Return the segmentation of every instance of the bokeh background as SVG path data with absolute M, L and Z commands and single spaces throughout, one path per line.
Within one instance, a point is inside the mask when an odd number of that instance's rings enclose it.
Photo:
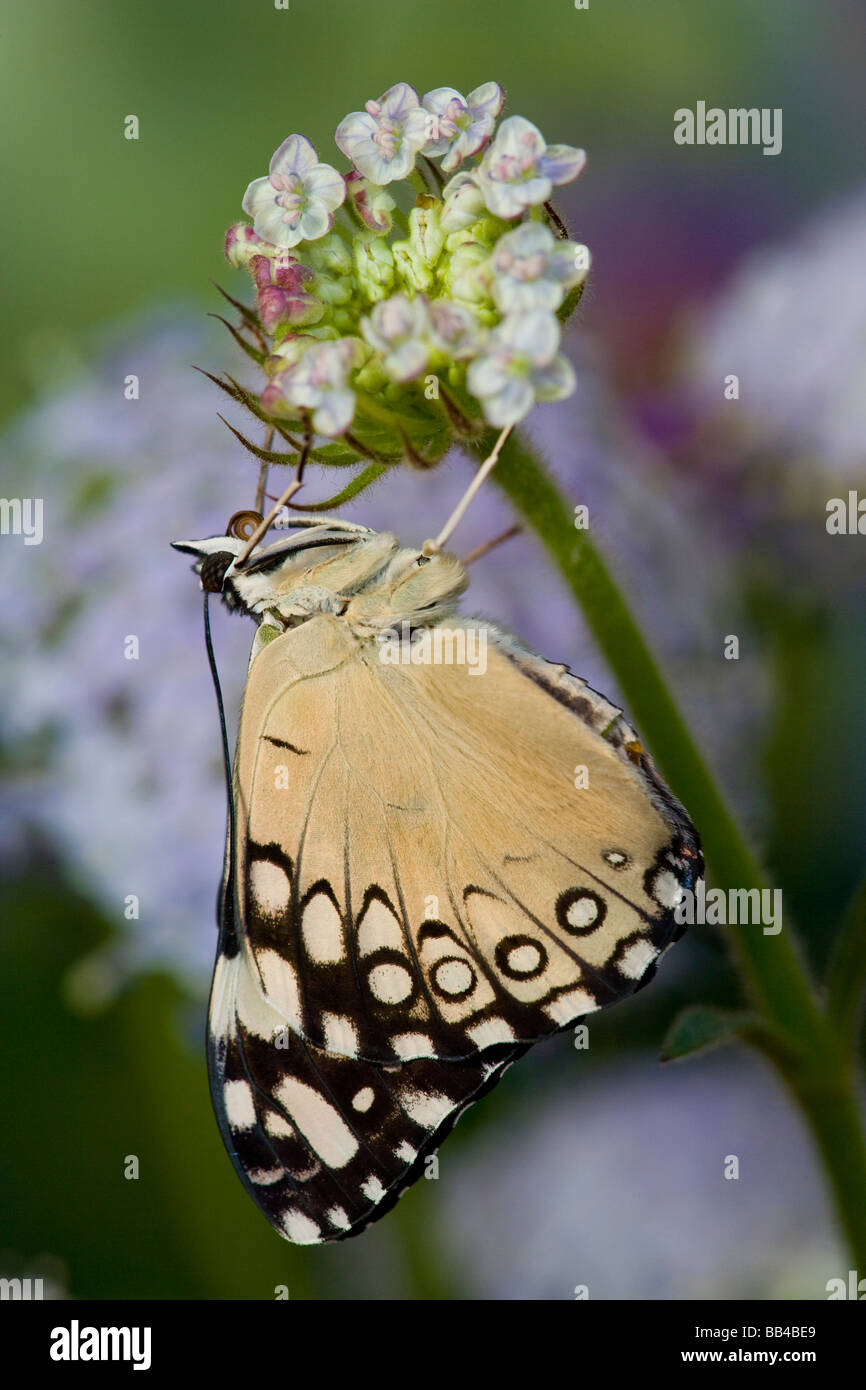
M 42 1276 L 56 1297 L 269 1298 L 284 1284 L 294 1298 L 569 1298 L 585 1283 L 592 1298 L 817 1298 L 848 1265 L 801 1120 L 762 1061 L 733 1049 L 662 1067 L 658 1050 L 669 1023 L 685 1003 L 739 1000 L 722 933 L 695 928 L 639 998 L 593 1020 L 588 1051 L 566 1035 L 537 1048 L 459 1127 L 442 1151 L 438 1181 L 421 1181 L 383 1222 L 344 1246 L 298 1251 L 272 1234 L 236 1181 L 209 1110 L 202 1041 L 224 820 L 215 711 L 201 642 L 198 588 L 168 540 L 213 533 L 253 498 L 254 465 L 215 417 L 222 401 L 192 363 L 215 371 L 240 364 L 208 313 L 221 311 L 211 278 L 240 294 L 244 279 L 222 262 L 222 233 L 279 141 L 301 129 L 328 160 L 338 119 L 398 80 L 465 90 L 494 77 L 550 140 L 584 145 L 589 168 L 558 202 L 595 265 L 568 347 L 581 377 L 573 400 L 538 410 L 531 428 L 568 496 L 589 505 L 593 533 L 623 585 L 818 971 L 847 902 L 866 869 L 866 617 L 863 537 L 826 534 L 826 501 L 866 485 L 866 181 L 862 161 L 864 12 L 859 0 L 593 0 L 581 11 L 568 0 L 292 0 L 284 12 L 267 1 L 163 0 L 150 6 L 46 0 L 7 9 L 0 49 L 0 135 L 7 216 L 1 271 L 1 493 L 45 498 L 43 545 L 0 536 L 2 971 L 0 1274 Z M 476 567 L 468 606 L 498 618 L 616 699 L 618 692 L 557 577 L 524 535 Z M 457 458 L 430 475 L 402 474 L 359 500 L 350 514 L 419 542 L 436 528 L 470 474 Z M 673 112 L 696 104 L 783 108 L 783 151 L 674 145 Z M 237 705 L 250 634 L 240 621 L 218 614 L 216 637 L 230 710 Z M 466 551 L 508 522 L 493 488 L 459 533 Z M 740 661 L 722 659 L 727 635 L 740 636 Z M 124 400 L 126 374 L 140 376 L 140 400 Z M 740 1156 L 740 1180 L 723 1180 L 728 1154 Z M 739 375 L 740 399 L 724 399 L 724 378 Z M 140 118 L 139 141 L 122 136 L 128 114 Z M 139 637 L 139 660 L 123 659 L 127 635 Z M 123 1178 L 134 1153 L 141 1177 Z

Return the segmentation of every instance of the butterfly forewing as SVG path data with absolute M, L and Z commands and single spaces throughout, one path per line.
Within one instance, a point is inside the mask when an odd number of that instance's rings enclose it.
M 319 616 L 266 647 L 251 669 L 240 734 L 237 785 L 239 828 L 238 912 L 265 996 L 282 998 L 292 1026 L 315 1047 L 385 1063 L 417 1057 L 466 1058 L 482 1047 L 534 1040 L 634 991 L 675 932 L 672 910 L 680 887 L 692 885 L 699 869 L 697 843 L 686 817 L 661 787 L 619 711 L 566 672 L 516 648 L 490 628 L 485 674 L 472 675 L 466 665 L 383 664 L 375 643 L 361 649 L 338 619 Z

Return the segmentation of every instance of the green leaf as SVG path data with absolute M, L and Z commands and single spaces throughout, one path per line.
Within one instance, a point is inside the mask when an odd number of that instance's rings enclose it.
M 218 411 L 217 416 L 243 446 L 248 451 L 261 461 L 271 464 L 284 465 L 296 463 L 299 453 L 290 453 L 268 450 L 255 444 L 236 429 Z
M 686 1009 L 674 1020 L 662 1046 L 661 1057 L 662 1062 L 680 1059 L 722 1044 L 726 1042 L 744 1040 L 744 1031 L 759 1025 L 760 1021 L 756 1015 L 745 1011 L 734 1012 L 710 1006 L 697 1005 Z
M 363 491 L 377 481 L 380 476 L 386 471 L 386 465 L 378 464 L 371 464 L 353 479 L 346 487 L 333 497 L 322 502 L 305 504 L 304 511 L 309 512 L 325 511 L 337 507 L 359 495 Z
M 266 354 L 252 346 L 229 321 L 220 315 L 212 313 L 208 315 L 222 323 L 228 330 L 234 340 L 250 358 L 259 365 L 264 364 Z
M 859 1025 L 866 986 L 866 880 L 855 893 L 847 910 L 834 943 L 828 967 L 826 982 L 826 996 L 827 1012 L 845 1042 L 853 1046 Z

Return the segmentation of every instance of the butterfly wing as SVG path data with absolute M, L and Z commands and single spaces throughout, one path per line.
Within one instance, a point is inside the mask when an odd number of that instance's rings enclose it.
M 268 644 L 252 664 L 244 704 L 236 765 L 237 861 L 236 908 L 241 943 L 260 993 L 310 1046 L 333 1055 L 387 1065 L 418 1058 L 471 1059 L 480 1049 L 529 1043 L 635 991 L 648 980 L 658 956 L 680 932 L 673 910 L 683 889 L 693 887 L 703 868 L 697 836 L 685 813 L 664 786 L 621 712 L 563 667 L 546 662 L 485 623 L 459 624 L 486 637 L 486 671 L 474 676 L 466 662 L 386 665 L 375 643 L 360 644 L 338 619 L 321 615 Z
M 425 1163 L 468 1105 L 494 1086 L 521 1048 L 499 1049 L 473 1061 L 442 1063 L 421 1059 L 394 1069 L 326 1053 L 298 1037 L 270 1001 L 262 999 L 250 962 L 224 921 L 211 999 L 209 1033 L 209 1068 L 213 1101 L 225 1145 L 248 1192 L 278 1232 L 296 1244 L 312 1244 L 351 1237 L 387 1212 L 424 1170 Z

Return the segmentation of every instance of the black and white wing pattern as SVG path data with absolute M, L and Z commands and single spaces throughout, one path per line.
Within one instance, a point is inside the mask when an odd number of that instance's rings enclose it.
M 209 1055 L 212 1094 L 223 1139 L 243 1184 L 277 1231 L 296 1244 L 306 1245 L 348 1238 L 385 1214 L 423 1172 L 426 1157 L 434 1152 L 467 1106 L 491 1089 L 524 1047 L 492 1048 L 468 1061 L 443 1063 L 421 1058 L 398 1067 L 387 1067 L 322 1051 L 297 1036 L 272 1004 L 262 999 L 247 958 L 236 947 L 230 927 L 224 924 L 211 1001 Z
M 697 835 L 618 710 L 570 673 L 489 632 L 486 673 L 474 678 L 464 665 L 384 666 L 333 619 L 317 618 L 266 646 L 256 659 L 248 681 L 236 765 L 238 833 L 237 920 L 264 998 L 275 1000 L 298 1035 L 322 1050 L 387 1065 L 422 1057 L 463 1060 L 490 1046 L 533 1042 L 634 992 L 680 930 L 673 911 L 683 889 L 693 887 L 703 868 Z
M 619 711 L 564 668 L 550 664 L 491 629 L 487 678 L 471 679 L 464 666 L 386 669 L 332 618 L 316 618 L 274 640 L 256 657 L 249 676 L 235 761 L 234 848 L 229 847 L 220 947 L 210 1009 L 210 1073 L 213 1098 L 225 1143 L 247 1189 L 279 1233 L 301 1244 L 346 1238 L 384 1214 L 413 1181 L 466 1106 L 492 1087 L 530 1043 L 632 993 L 651 978 L 657 958 L 680 933 L 673 907 L 703 870 L 697 836 Z M 580 767 L 587 786 L 574 785 Z
M 698 835 L 619 710 L 564 667 L 546 661 L 491 624 L 455 614 L 467 574 L 455 556 L 401 547 L 396 537 L 340 521 L 298 517 L 299 534 L 247 559 L 243 542 L 230 535 L 176 544 L 194 556 L 203 587 L 257 620 L 236 749 L 218 956 L 210 1007 L 209 1068 L 213 1099 L 224 1140 L 247 1189 L 281 1235 L 300 1244 L 346 1238 L 383 1213 L 409 1185 L 465 1107 L 490 1087 L 530 1044 L 632 994 L 650 979 L 659 957 L 682 932 L 675 908 L 703 871 Z M 387 661 L 379 637 L 404 632 Z

